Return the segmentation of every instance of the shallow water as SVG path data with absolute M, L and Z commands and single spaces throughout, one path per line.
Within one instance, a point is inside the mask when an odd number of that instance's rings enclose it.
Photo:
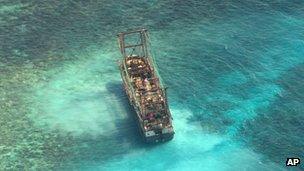
M 1 1 L 0 16 L 1 32 L 0 75 L 0 170 L 11 169 L 93 170 L 285 170 L 286 157 L 304 157 L 303 129 L 304 91 L 303 87 L 304 77 L 304 1 L 277 1 L 273 2 L 251 1 L 227 1 L 223 2 L 207 1 L 155 1 L 143 2 L 135 0 L 129 1 L 68 1 L 52 2 L 30 0 L 22 2 Z M 150 40 L 154 57 L 164 84 L 169 87 L 169 100 L 176 134 L 174 139 L 168 143 L 157 145 L 146 145 L 141 142 L 131 108 L 122 87 L 116 60 L 120 59 L 116 38 L 116 32 L 139 27 L 147 27 L 150 32 Z

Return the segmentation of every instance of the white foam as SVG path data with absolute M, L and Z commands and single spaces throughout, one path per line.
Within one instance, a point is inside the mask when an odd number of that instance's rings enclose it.
M 100 52 L 100 54 L 96 56 L 92 56 L 90 60 L 74 62 L 75 63 L 65 63 L 62 67 L 53 69 L 56 71 L 48 71 L 51 73 L 58 73 L 52 76 L 51 80 L 45 84 L 37 88 L 36 106 L 39 110 L 38 114 L 33 116 L 33 120 L 40 125 L 47 125 L 49 129 L 58 129 L 64 132 L 71 132 L 77 134 L 87 133 L 94 134 L 104 134 L 112 131 L 116 131 L 115 120 L 125 118 L 127 113 L 120 103 L 121 99 L 114 93 L 109 90 L 110 86 L 121 86 L 115 82 L 120 82 L 119 71 L 114 62 L 111 58 L 117 54 L 106 53 Z M 112 72 L 112 70 L 117 70 L 117 72 Z M 114 85 L 108 85 L 112 83 Z

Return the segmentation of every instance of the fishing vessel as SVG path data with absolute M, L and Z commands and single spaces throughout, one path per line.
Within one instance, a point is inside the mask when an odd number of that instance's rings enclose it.
M 131 31 L 119 33 L 118 36 L 118 41 L 122 58 L 119 62 L 119 66 L 124 88 L 129 100 L 135 111 L 138 124 L 140 131 L 145 142 L 159 142 L 172 140 L 174 136 L 174 132 L 172 124 L 172 117 L 168 105 L 166 90 L 160 81 L 158 73 L 154 65 L 153 59 L 147 46 L 148 42 L 148 33 L 146 29 L 140 29 Z

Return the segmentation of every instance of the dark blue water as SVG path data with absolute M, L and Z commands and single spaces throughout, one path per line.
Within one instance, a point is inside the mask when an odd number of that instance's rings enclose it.
M 193 0 L 181 1 L 174 0 L 162 1 L 78 1 L 9 1 L 3 0 L 0 9 L 1 39 L 0 64 L 0 170 L 12 169 L 17 170 L 142 170 L 286 170 L 285 163 L 287 157 L 297 157 L 304 158 L 304 85 L 304 1 L 197 1 Z M 149 28 L 151 48 L 164 84 L 169 87 L 169 99 L 176 135 L 172 141 L 158 145 L 146 145 L 141 142 L 132 111 L 122 87 L 116 60 L 120 59 L 116 38 L 117 32 L 140 27 Z

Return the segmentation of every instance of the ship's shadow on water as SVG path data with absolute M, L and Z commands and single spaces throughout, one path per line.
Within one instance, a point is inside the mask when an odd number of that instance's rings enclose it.
M 115 126 L 117 131 L 115 136 L 116 140 L 120 141 L 125 141 L 135 146 L 142 146 L 143 144 L 138 128 L 137 123 L 135 116 L 135 111 L 132 107 L 128 100 L 127 96 L 124 91 L 122 83 L 118 81 L 114 82 L 110 82 L 106 84 L 106 89 L 107 89 L 109 93 L 113 94 L 117 100 L 118 105 L 123 108 L 123 110 L 119 110 L 110 102 L 112 101 L 107 101 L 107 106 L 111 109 L 112 113 L 121 116 L 121 115 L 126 116 L 122 119 L 116 119 L 115 122 Z M 127 113 L 120 113 L 121 111 L 125 111 Z
M 128 100 L 127 96 L 124 91 L 123 87 L 122 82 L 117 81 L 113 81 L 106 84 L 106 91 L 115 97 L 110 100 L 104 100 L 107 107 L 107 111 L 112 114 L 114 119 L 108 122 L 115 122 L 110 124 L 114 125 L 109 131 L 102 134 L 97 135 L 93 136 L 89 134 L 83 134 L 80 136 L 73 137 L 71 141 L 72 147 L 70 150 L 72 151 L 70 156 L 65 166 L 56 166 L 60 170 L 65 169 L 69 170 L 74 168 L 77 169 L 80 167 L 85 170 L 97 167 L 102 163 L 106 161 L 119 158 L 136 150 L 146 150 L 149 148 L 153 148 L 154 145 L 145 144 L 142 140 L 137 123 L 135 112 Z M 114 99 L 116 101 L 111 101 Z

